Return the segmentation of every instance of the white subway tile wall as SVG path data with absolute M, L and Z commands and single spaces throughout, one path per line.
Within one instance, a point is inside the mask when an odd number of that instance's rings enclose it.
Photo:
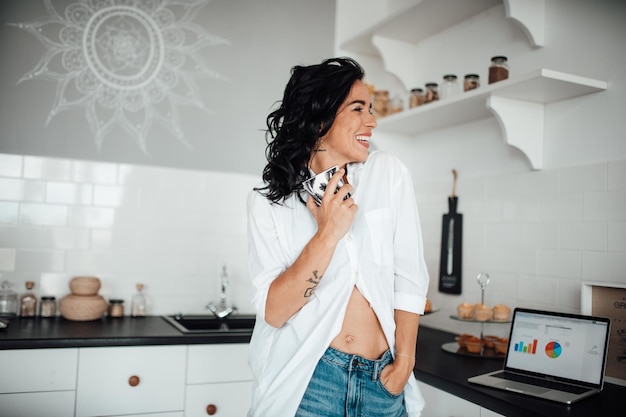
M 260 179 L 253 176 L 107 163 L 0 154 L 0 279 L 10 281 L 15 292 L 25 292 L 25 281 L 34 279 L 38 296 L 53 295 L 60 298 L 69 293 L 69 281 L 73 276 L 89 275 L 98 276 L 102 282 L 100 294 L 108 298 L 120 298 L 126 300 L 127 314 L 136 283 L 142 282 L 149 300 L 150 314 L 205 313 L 206 303 L 218 300 L 219 278 L 222 265 L 226 265 L 231 280 L 230 299 L 241 311 L 252 313 L 251 293 L 247 270 L 246 215 L 246 200 L 248 192 Z
M 451 184 L 416 183 L 416 193 L 423 225 L 425 250 L 431 281 L 429 296 L 438 312 L 421 318 L 423 324 L 460 333 L 464 332 L 479 334 L 482 329 L 477 325 L 451 320 L 450 316 L 456 315 L 456 306 L 465 301 L 476 303 L 481 301 L 480 287 L 474 278 L 481 272 L 488 272 L 491 278 L 485 292 L 485 303 L 491 305 L 503 303 L 512 307 L 521 306 L 579 313 L 582 281 L 626 283 L 626 160 L 566 168 L 483 177 L 465 178 L 460 174 L 457 189 L 459 199 L 458 210 L 464 215 L 463 244 L 463 288 L 461 296 L 438 293 L 438 285 L 442 214 L 447 212 L 447 198 Z M 486 334 L 507 334 L 508 326 L 487 323 L 483 329 Z
M 37 294 L 61 297 L 69 293 L 68 282 L 73 276 L 94 275 L 102 278 L 101 294 L 107 298 L 123 298 L 128 306 L 136 283 L 144 282 L 151 314 L 204 313 L 206 304 L 217 299 L 221 266 L 226 264 L 231 280 L 230 297 L 242 312 L 254 312 L 250 300 L 252 291 L 247 271 L 246 196 L 260 178 L 246 175 L 0 154 L 0 272 L 18 293 L 23 292 L 25 280 L 35 280 Z M 482 271 L 492 276 L 485 293 L 485 303 L 579 312 L 582 281 L 626 282 L 626 161 L 494 176 L 465 178 L 461 175 L 457 184 L 458 208 L 464 217 L 463 254 L 463 293 L 457 296 L 438 293 L 438 281 L 442 215 L 448 211 L 449 183 L 416 183 L 427 263 L 431 277 L 429 297 L 439 312 L 421 318 L 423 324 L 457 332 L 480 332 L 450 318 L 459 302 L 480 302 L 481 291 L 474 278 Z M 485 333 L 507 332 L 507 326 L 487 325 Z

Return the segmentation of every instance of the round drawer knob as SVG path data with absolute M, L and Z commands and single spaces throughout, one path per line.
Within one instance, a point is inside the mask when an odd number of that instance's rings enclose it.
M 138 376 L 134 375 L 129 378 L 128 382 L 130 386 L 134 387 L 140 384 L 140 379 Z
M 209 404 L 206 408 L 206 411 L 208 415 L 215 415 L 217 412 L 217 406 L 213 404 Z

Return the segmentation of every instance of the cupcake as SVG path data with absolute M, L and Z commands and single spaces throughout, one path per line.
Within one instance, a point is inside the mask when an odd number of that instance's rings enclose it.
M 473 317 L 474 311 L 474 306 L 467 302 L 465 302 L 457 306 L 457 314 L 460 319 L 470 319 Z
M 509 319 L 510 313 L 510 308 L 507 306 L 503 304 L 498 304 L 493 307 L 493 320 L 498 321 L 506 321 Z
M 493 319 L 493 312 L 491 308 L 487 305 L 483 304 L 479 304 L 474 309 L 474 319 L 477 321 L 488 321 Z
M 468 352 L 473 353 L 481 353 L 484 344 L 483 340 L 477 337 L 472 337 L 465 340 L 465 347 Z
M 469 339 L 475 338 L 476 337 L 470 334 L 464 333 L 455 338 L 455 339 L 459 345 L 460 348 L 465 348 L 466 346 L 465 341 Z
M 506 354 L 508 345 L 508 338 L 500 338 L 494 341 L 494 343 L 496 353 L 501 354 Z
M 485 347 L 489 349 L 493 349 L 495 346 L 495 341 L 499 339 L 499 337 L 498 336 L 490 335 L 484 335 L 483 338 L 484 344 L 485 342 Z

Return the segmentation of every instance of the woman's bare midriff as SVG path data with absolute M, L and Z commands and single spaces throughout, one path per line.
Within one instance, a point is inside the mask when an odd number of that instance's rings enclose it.
M 330 346 L 343 352 L 351 354 L 355 354 L 371 360 L 379 359 L 385 351 L 389 348 L 381 326 L 376 315 L 368 302 L 362 294 L 354 287 L 349 301 L 340 333 L 335 337 Z

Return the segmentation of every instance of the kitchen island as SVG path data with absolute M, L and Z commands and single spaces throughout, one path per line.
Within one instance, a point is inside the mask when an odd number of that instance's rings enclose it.
M 502 367 L 502 359 L 488 359 L 463 356 L 443 351 L 440 346 L 454 340 L 455 334 L 423 326 L 419 330 L 415 375 L 421 382 L 500 414 L 511 417 L 559 417 L 606 416 L 613 415 L 624 406 L 622 400 L 626 395 L 626 387 L 606 383 L 602 393 L 569 406 L 469 384 L 466 378 Z M 249 343 L 251 334 L 247 332 L 234 332 L 183 334 L 165 321 L 162 317 L 152 316 L 143 318 L 126 317 L 119 319 L 106 318 L 89 322 L 72 322 L 59 317 L 52 319 L 13 319 L 7 329 L 0 331 L 0 350 L 20 349 L 72 348 L 135 346 L 235 344 Z

